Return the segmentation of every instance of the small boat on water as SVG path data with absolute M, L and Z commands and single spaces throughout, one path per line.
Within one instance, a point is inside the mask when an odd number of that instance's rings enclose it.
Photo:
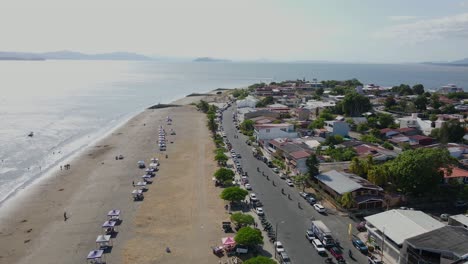
M 33 137 L 34 136 L 34 132 L 30 132 L 28 135 L 28 137 Z

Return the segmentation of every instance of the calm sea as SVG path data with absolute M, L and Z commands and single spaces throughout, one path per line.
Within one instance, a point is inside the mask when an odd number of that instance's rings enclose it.
M 218 88 L 234 88 L 261 81 L 269 82 L 289 79 L 316 78 L 320 80 L 356 78 L 365 83 L 371 83 L 388 86 L 404 83 L 412 84 L 421 83 L 433 90 L 450 82 L 468 88 L 468 67 L 456 67 L 421 65 L 338 64 L 222 63 L 178 63 L 99 61 L 0 61 L 0 201 L 4 200 L 18 188 L 38 177 L 50 168 L 57 168 L 62 161 L 111 129 L 152 104 L 169 102 L 193 92 L 203 92 Z M 34 131 L 34 137 L 27 136 L 30 131 Z

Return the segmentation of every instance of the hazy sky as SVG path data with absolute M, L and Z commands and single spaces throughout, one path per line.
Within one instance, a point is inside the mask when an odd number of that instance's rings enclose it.
M 74 50 L 89 53 L 120 51 L 128 51 L 151 55 L 190 57 L 208 56 L 235 59 L 314 60 L 380 62 L 410 62 L 460 59 L 468 56 L 468 0 L 296 0 L 188 0 L 184 1 L 174 0 L 125 1 L 113 0 L 43 0 L 37 1 L 11 0 L 0 0 L 0 51 L 29 51 L 36 52 L 60 50 Z

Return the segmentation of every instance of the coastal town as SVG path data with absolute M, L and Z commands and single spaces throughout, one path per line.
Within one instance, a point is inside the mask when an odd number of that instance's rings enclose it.
M 228 100 L 199 101 L 198 110 L 207 113 L 207 124 L 216 145 L 215 158 L 219 168 L 213 176 L 214 184 L 222 189 L 220 197 L 225 200 L 230 219 L 221 224 L 228 236 L 219 247 L 214 247 L 212 251 L 224 261 L 224 256 L 235 256 L 228 263 L 268 263 L 324 263 L 466 263 L 468 255 L 468 153 L 466 121 L 468 110 L 468 94 L 452 83 L 430 93 L 423 85 L 383 87 L 375 84 L 364 85 L 356 79 L 341 81 L 314 81 L 300 80 L 254 84 L 246 88 L 227 91 Z

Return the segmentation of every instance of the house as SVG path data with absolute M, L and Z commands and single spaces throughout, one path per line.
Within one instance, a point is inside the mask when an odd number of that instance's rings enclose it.
M 466 228 L 468 228 L 468 214 L 466 215 L 461 214 L 457 215 L 449 216 L 448 221 L 448 225 L 455 226 L 460 226 Z
M 328 131 L 330 135 L 339 135 L 345 137 L 346 135 L 347 137 L 350 130 L 349 124 L 348 123 L 344 121 L 333 120 L 331 121 L 325 121 L 325 125 L 324 128 Z
M 468 154 L 468 146 L 462 144 L 450 143 L 448 145 L 447 143 L 447 148 L 451 156 L 457 158 L 461 158 L 465 155 L 463 154 Z
M 354 146 L 354 149 L 359 157 L 361 158 L 365 158 L 370 155 L 371 156 L 372 156 L 374 160 L 379 161 L 387 161 L 387 160 L 396 158 L 398 154 L 396 152 L 377 146 L 376 146 L 369 144 L 362 144 L 360 145 Z
M 418 145 L 425 146 L 433 144 L 435 140 L 431 137 L 420 135 L 415 135 L 411 136 L 408 136 L 410 143 L 410 145 Z
M 454 84 L 450 84 L 443 86 L 436 92 L 442 94 L 447 94 L 459 92 L 464 92 L 463 88 L 458 87 Z
M 401 128 L 414 128 L 420 130 L 423 134 L 428 135 L 430 134 L 432 130 L 438 126 L 441 126 L 442 123 L 436 123 L 429 120 L 424 120 L 418 117 L 416 113 L 413 113 L 411 116 L 407 117 L 403 117 L 399 119 L 400 127 Z
M 412 136 L 420 134 L 420 133 L 417 129 L 409 127 L 405 127 L 407 128 L 401 128 L 397 129 L 398 132 L 403 135 L 408 136 Z
M 355 208 L 360 209 L 365 209 L 382 208 L 384 200 L 382 193 L 383 193 L 383 189 L 358 176 L 357 175 L 343 172 L 339 172 L 335 170 L 329 170 L 331 171 L 324 172 L 316 176 L 319 186 L 327 193 L 335 199 L 341 199 L 342 195 L 349 192 L 352 194 L 355 202 Z
M 403 246 L 401 263 L 415 264 L 424 263 L 456 263 L 461 260 L 460 264 L 468 262 L 468 229 L 456 226 L 445 226 L 440 228 L 424 233 L 406 240 Z
M 444 182 L 447 183 L 451 180 L 456 180 L 458 183 L 463 184 L 468 184 L 468 170 L 456 167 L 453 167 L 452 170 L 453 171 L 449 174 L 447 170 L 443 169 L 444 173 Z
M 244 113 L 244 119 L 251 119 L 262 116 L 266 117 L 270 117 L 275 119 L 280 117 L 280 114 L 276 112 L 275 112 L 265 109 L 258 110 L 258 109 L 250 112 Z
M 289 168 L 292 173 L 292 175 L 305 174 L 308 172 L 308 168 L 306 164 L 306 159 L 310 156 L 312 152 L 308 151 L 300 150 L 301 151 L 296 151 L 286 154 L 285 157 L 286 166 Z
M 318 116 L 322 110 L 327 109 L 329 109 L 335 107 L 336 103 L 333 101 L 324 101 L 310 100 L 305 103 L 301 104 L 301 107 L 306 109 L 310 110 L 313 115 Z
M 388 258 L 392 259 L 396 263 L 405 263 L 401 258 L 403 245 L 406 240 L 432 231 L 440 228 L 445 225 L 421 211 L 409 210 L 394 209 L 366 217 L 365 218 L 369 241 L 374 245 L 379 247 L 383 250 L 383 254 Z
M 390 138 L 399 134 L 400 132 L 399 133 L 398 129 L 385 128 L 386 129 L 381 129 L 380 132 L 381 136 L 385 137 L 386 138 Z
M 258 124 L 254 125 L 254 135 L 257 141 L 278 138 L 296 138 L 298 137 L 298 133 L 294 131 L 294 126 L 293 124 L 285 123 L 281 123 L 279 124 Z

